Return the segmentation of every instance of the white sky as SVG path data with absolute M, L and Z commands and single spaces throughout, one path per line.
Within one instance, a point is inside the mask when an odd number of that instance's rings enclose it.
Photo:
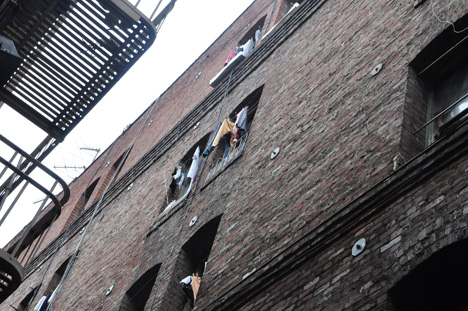
M 52 153 L 43 163 L 68 182 L 81 173 L 83 169 L 67 169 L 54 167 L 88 166 L 95 156 L 95 152 L 79 149 L 84 147 L 97 148 L 103 151 L 120 135 L 126 126 L 134 122 L 136 118 L 190 66 L 207 47 L 254 1 L 252 0 L 178 0 L 163 25 L 154 44 L 113 88 Z M 37 191 L 32 191 L 33 187 L 29 187 L 28 192 L 16 206 L 0 229 L 0 245 L 4 245 L 20 231 L 30 220 L 41 204 L 32 202 L 43 199 L 44 195 Z M 13 125 L 9 123 L 9 114 L 14 112 L 4 104 L 0 111 L 0 133 L 16 143 L 18 139 L 23 139 L 25 145 L 19 145 L 29 152 L 43 138 L 30 137 L 39 130 L 29 124 Z M 142 0 L 138 6 L 147 16 L 151 15 L 159 0 Z M 0 214 L 0 217 L 14 196 L 12 195 Z M 159 9 L 163 8 L 169 0 L 164 0 Z M 2 153 L 0 148 L 0 155 L 9 160 L 9 156 Z M 129 2 L 135 3 L 138 1 L 134 0 Z

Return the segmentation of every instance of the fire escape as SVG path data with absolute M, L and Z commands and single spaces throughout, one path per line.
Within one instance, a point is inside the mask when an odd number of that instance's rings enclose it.
M 24 269 L 35 256 L 51 224 L 56 220 L 69 196 L 69 189 L 65 182 L 41 163 L 51 152 L 76 126 L 131 67 L 151 46 L 164 20 L 175 4 L 175 0 L 171 0 L 153 20 L 162 1 L 159 1 L 152 15 L 147 17 L 138 10 L 139 0 L 135 6 L 124 0 L 0 0 L 0 109 L 5 103 L 23 118 L 35 125 L 44 138 L 36 142 L 38 146 L 31 152 L 26 152 L 5 136 L 0 134 L 0 150 L 8 149 L 8 160 L 0 155 L 0 227 L 8 216 L 27 185 L 33 185 L 54 203 L 45 208 L 46 199 L 32 220 L 8 246 L 7 250 L 0 249 L 0 304 L 22 283 Z M 40 171 L 54 181 L 50 189 L 31 177 L 32 171 Z M 16 190 L 17 196 L 9 206 L 5 206 L 6 198 Z M 59 183 L 61 187 L 60 195 L 53 195 L 54 188 Z M 11 131 L 22 131 L 21 127 Z

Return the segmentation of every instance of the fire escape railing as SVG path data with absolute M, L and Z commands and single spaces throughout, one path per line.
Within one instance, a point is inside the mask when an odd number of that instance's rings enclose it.
M 13 174 L 7 180 L 8 186 L 0 194 L 0 211 L 1 211 L 7 198 L 11 193 L 11 186 L 20 179 L 26 181 L 24 187 L 13 201 L 7 210 L 3 214 L 0 220 L 0 227 L 7 218 L 25 187 L 30 184 L 45 194 L 54 203 L 49 209 L 42 209 L 47 200 L 43 200 L 43 205 L 38 209 L 32 221 L 23 230 L 19 240 L 10 242 L 9 252 L 0 249 L 0 303 L 14 291 L 18 287 L 22 280 L 23 276 L 23 267 L 27 265 L 36 252 L 39 250 L 50 224 L 54 222 L 60 214 L 62 206 L 68 201 L 70 195 L 70 191 L 65 181 L 42 164 L 33 157 L 7 139 L 2 135 L 0 135 L 0 141 L 6 146 L 10 148 L 14 151 L 14 155 L 9 161 L 0 156 L 0 163 L 5 166 L 2 175 L 9 169 Z M 26 169 L 20 169 L 21 165 L 16 166 L 12 163 L 16 155 L 20 154 L 21 158 L 20 163 L 29 163 L 28 167 L 36 167 L 46 174 L 54 180 L 54 187 L 58 182 L 62 188 L 60 200 L 50 191 L 43 186 L 37 181 L 32 178 L 26 173 Z M 22 260 L 19 259 L 20 254 L 24 254 Z M 23 252 L 27 247 L 27 252 Z

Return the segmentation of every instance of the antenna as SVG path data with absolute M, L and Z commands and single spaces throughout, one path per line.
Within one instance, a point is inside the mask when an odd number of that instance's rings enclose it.
M 100 150 L 101 149 L 97 148 L 81 147 L 80 150 L 85 150 L 92 151 L 96 152 L 95 158 L 94 156 L 92 163 L 93 162 L 94 162 L 96 158 L 100 151 Z

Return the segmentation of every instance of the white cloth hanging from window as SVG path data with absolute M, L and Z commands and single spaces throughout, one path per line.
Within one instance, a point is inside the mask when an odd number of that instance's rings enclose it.
M 178 165 L 177 171 L 175 175 L 173 175 L 173 179 L 176 180 L 181 176 L 181 168 L 183 167 L 179 166 Z
M 250 54 L 253 49 L 254 41 L 253 43 L 253 38 L 251 38 L 247 43 L 242 46 L 243 50 L 243 55 L 246 57 Z
M 260 28 L 256 30 L 255 35 L 255 43 L 258 43 L 260 38 L 261 31 Z
M 177 185 L 178 185 L 178 186 L 180 190 L 182 186 L 185 179 L 185 173 L 182 173 L 179 181 Z
M 191 166 L 188 173 L 187 174 L 187 178 L 191 178 L 192 180 L 192 182 L 195 178 L 196 174 L 198 170 L 199 162 L 200 150 L 198 146 L 197 146 L 196 150 L 193 155 L 192 160 Z
M 237 116 L 237 119 L 235 124 L 237 128 L 242 129 L 246 131 L 247 129 L 247 120 L 248 108 L 247 106 L 243 108 Z

